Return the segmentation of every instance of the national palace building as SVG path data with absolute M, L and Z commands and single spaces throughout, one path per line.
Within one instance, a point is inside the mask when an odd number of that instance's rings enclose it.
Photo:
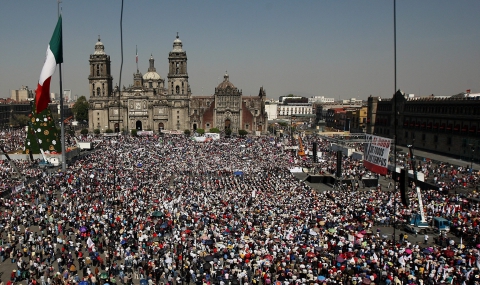
M 480 94 L 461 93 L 456 95 L 437 97 L 433 95 L 422 97 L 416 97 L 410 98 L 399 91 L 390 99 L 369 96 L 368 100 L 367 133 L 394 139 L 394 115 L 395 101 L 397 106 L 397 144 L 403 146 L 412 145 L 416 148 L 431 152 L 447 154 L 451 156 L 478 161 L 480 154 Z
M 224 74 L 224 80 L 214 90 L 214 94 L 209 96 L 192 96 L 187 68 L 187 55 L 183 47 L 182 42 L 177 35 L 173 43 L 173 48 L 168 57 L 168 74 L 166 79 L 161 77 L 156 71 L 153 55 L 149 58 L 149 69 L 144 75 L 138 70 L 133 75 L 133 84 L 127 87 L 113 87 L 110 63 L 110 56 L 105 53 L 104 46 L 99 37 L 94 53 L 90 55 L 90 73 L 88 78 L 90 87 L 89 112 L 89 130 L 99 129 L 105 131 L 110 128 L 116 132 L 133 129 L 154 131 L 171 130 L 180 131 L 189 130 L 218 128 L 222 131 L 229 128 L 234 134 L 241 130 L 245 130 L 253 134 L 261 134 L 267 130 L 267 115 L 265 111 L 266 94 L 263 87 L 259 88 L 258 96 L 243 96 L 241 91 L 231 82 L 228 74 Z

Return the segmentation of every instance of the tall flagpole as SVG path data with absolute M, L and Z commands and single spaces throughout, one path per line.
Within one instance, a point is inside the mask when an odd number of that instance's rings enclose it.
M 63 64 L 59 63 L 59 76 L 60 98 L 60 115 L 61 137 L 61 148 L 62 168 L 62 172 L 64 172 L 65 174 L 66 168 L 66 159 L 65 140 L 64 119 L 64 113 L 63 96 L 62 75 L 62 65 Z M 60 6 L 61 0 L 57 0 L 57 16 L 60 17 Z M 62 40 L 61 44 L 63 47 L 63 34 L 62 36 Z

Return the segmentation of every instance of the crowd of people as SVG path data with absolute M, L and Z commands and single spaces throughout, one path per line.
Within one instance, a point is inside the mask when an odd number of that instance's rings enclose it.
M 3 269 L 9 264 L 12 270 L 1 275 L 2 283 L 95 285 L 116 284 L 391 284 L 473 284 L 480 281 L 480 253 L 477 244 L 479 208 L 473 196 L 446 195 L 429 189 L 421 192 L 427 220 L 439 216 L 451 219 L 453 227 L 463 238 L 461 244 L 441 234 L 442 242 L 437 244 L 426 236 L 423 242 L 414 242 L 410 237 L 387 234 L 389 226 L 395 221 L 407 221 L 418 208 L 417 196 L 412 192 L 410 208 L 402 207 L 398 191 L 365 188 L 357 191 L 317 191 L 291 173 L 291 168 L 313 166 L 311 158 L 298 158 L 283 147 L 286 142 L 268 137 L 228 138 L 206 142 L 196 142 L 184 136 L 165 135 L 145 137 L 122 136 L 102 138 L 95 151 L 70 163 L 65 172 L 49 172 L 27 167 L 27 161 L 21 171 L 33 174 L 33 178 L 0 199 L 1 248 L 0 255 Z M 322 153 L 322 162 L 314 166 L 326 173 L 335 171 L 335 153 L 329 150 L 330 141 L 306 136 L 303 141 L 307 149 L 316 141 Z M 346 157 L 342 163 L 347 175 L 361 176 L 369 172 L 359 162 Z M 8 162 L 0 164 L 1 173 L 8 173 Z

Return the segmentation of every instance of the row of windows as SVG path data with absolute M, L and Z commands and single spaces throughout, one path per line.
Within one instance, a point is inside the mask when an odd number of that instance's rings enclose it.
M 405 133 L 405 137 L 406 139 L 411 138 L 409 139 L 415 139 L 416 137 L 416 136 L 415 132 L 410 132 L 410 133 L 407 130 Z M 432 138 L 432 142 L 434 143 L 438 143 L 439 142 L 439 138 L 438 135 L 434 135 Z M 470 146 L 469 145 L 467 139 L 463 139 L 462 142 L 461 146 L 464 147 Z M 452 145 L 452 137 L 447 137 L 446 140 L 446 144 L 448 145 Z M 421 134 L 421 141 L 425 143 L 427 142 L 426 135 L 427 134 Z
M 447 123 L 436 123 L 428 122 L 430 123 L 422 122 L 413 122 L 405 121 L 403 125 L 404 128 L 413 129 L 422 129 L 435 131 L 450 132 L 476 133 L 480 131 L 476 125 L 459 124 Z
M 283 111 L 293 110 L 297 111 L 302 110 L 311 110 L 311 108 L 309 107 L 296 107 L 288 108 L 283 107 L 279 108 L 279 111 L 285 112 Z
M 405 112 L 420 113 L 446 114 L 456 115 L 460 114 L 465 115 L 480 115 L 480 110 L 476 104 L 472 105 L 464 106 L 454 106 L 456 107 L 448 106 L 417 106 L 411 105 L 405 107 Z
M 302 109 L 297 111 L 289 110 L 283 111 L 283 110 L 278 112 L 279 115 L 283 115 L 304 114 L 311 114 L 311 110 L 306 109 Z

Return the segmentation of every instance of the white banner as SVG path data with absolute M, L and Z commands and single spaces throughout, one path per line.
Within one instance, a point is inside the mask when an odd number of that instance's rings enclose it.
M 284 149 L 287 150 L 298 150 L 299 148 L 299 146 L 285 146 Z
M 371 171 L 375 173 L 386 175 L 387 171 L 388 160 L 390 149 L 391 143 L 391 139 L 386 138 L 373 135 L 366 135 L 366 139 L 364 155 L 364 166 Z
M 24 187 L 24 183 L 18 185 L 16 185 L 14 189 L 14 193 L 17 193 L 21 191 Z

